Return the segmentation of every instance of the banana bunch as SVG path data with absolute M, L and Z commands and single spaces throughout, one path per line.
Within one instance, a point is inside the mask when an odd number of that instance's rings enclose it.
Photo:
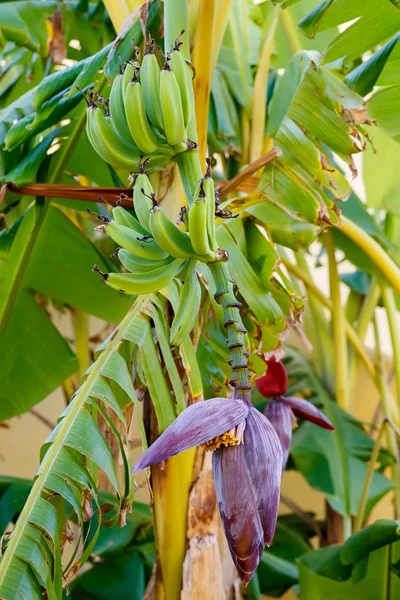
M 158 202 L 150 181 L 144 170 L 145 161 L 139 161 L 140 171 L 136 178 L 133 193 L 133 200 L 136 217 L 120 206 L 113 207 L 112 218 L 106 217 L 99 217 L 105 222 L 96 229 L 104 231 L 118 244 L 118 256 L 127 273 L 101 273 L 107 285 L 124 293 L 137 295 L 155 292 L 167 286 L 178 273 L 183 271 L 189 260 L 199 258 L 196 251 L 191 242 L 190 235 L 170 219 Z M 199 259 L 206 260 L 206 256 Z M 100 272 L 97 266 L 96 271 Z
M 181 41 L 179 36 L 170 53 L 166 54 L 163 68 L 161 68 L 155 52 L 155 40 L 149 41 L 149 47 L 140 65 L 138 50 L 133 59 L 125 64 L 121 74 L 117 75 L 112 84 L 109 100 L 90 92 L 87 101 L 87 134 L 89 140 L 98 154 L 113 167 L 135 171 L 141 156 L 151 157 L 151 169 L 164 168 L 174 155 L 197 146 L 187 138 L 187 129 L 194 116 L 195 109 L 192 79 L 192 70 L 180 51 Z

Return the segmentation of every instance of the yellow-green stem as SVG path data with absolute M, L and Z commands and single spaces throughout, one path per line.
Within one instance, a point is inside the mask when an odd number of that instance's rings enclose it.
M 324 306 L 333 314 L 334 306 L 330 299 L 326 297 L 303 270 L 290 263 L 287 258 L 281 256 L 281 261 L 289 272 L 294 275 L 302 281 L 309 292 Z M 362 341 L 356 331 L 347 320 L 345 321 L 346 334 L 355 351 L 364 364 L 375 385 L 377 385 L 376 370 L 365 349 Z
M 380 426 L 371 457 L 361 496 L 359 505 L 354 525 L 354 534 L 361 530 L 364 520 L 365 511 L 370 487 L 375 469 L 375 467 L 378 457 L 387 420 L 385 418 Z
M 390 332 L 393 355 L 393 362 L 396 385 L 397 406 L 398 408 L 397 413 L 399 413 L 400 407 L 400 328 L 398 318 L 398 313 L 393 289 L 383 283 L 381 286 L 383 303 L 386 311 Z
M 335 253 L 335 248 L 331 231 L 325 234 L 324 241 L 328 256 L 330 289 L 331 299 L 333 304 L 332 319 L 332 324 L 334 344 L 335 360 L 336 402 L 339 406 L 348 412 L 351 407 L 349 392 L 348 351 L 346 335 L 344 308 L 342 304 L 340 292 L 340 280 L 337 268 Z
M 273 17 L 262 48 L 256 75 L 254 82 L 254 88 L 252 101 L 251 130 L 250 161 L 256 160 L 263 152 L 265 123 L 267 111 L 267 101 L 266 101 L 269 72 L 272 49 L 276 31 L 280 9 L 275 7 Z
M 302 48 L 297 31 L 290 14 L 289 9 L 285 9 L 280 12 L 280 20 L 287 39 L 289 44 L 290 49 L 293 54 L 301 50 Z
M 362 229 L 352 221 L 342 215 L 341 221 L 341 225 L 337 227 L 348 237 L 353 241 L 365 252 L 378 268 L 380 272 L 390 283 L 395 290 L 400 294 L 400 269 L 380 245 L 369 235 Z
M 378 380 L 381 397 L 381 403 L 383 415 L 388 419 L 393 420 L 393 415 L 390 403 L 389 387 L 385 373 L 385 368 L 384 359 L 382 354 L 379 329 L 375 314 L 373 318 L 373 323 L 375 343 L 375 349 L 377 370 Z M 391 467 L 392 475 L 392 479 L 395 485 L 395 519 L 400 515 L 400 454 L 395 432 L 390 426 L 387 430 L 387 446 L 389 450 L 393 455 L 395 459 L 394 463 Z
M 363 343 L 376 306 L 380 297 L 380 290 L 375 277 L 371 281 L 368 292 L 365 297 L 361 307 L 356 328 L 359 338 Z M 350 356 L 350 389 L 354 390 L 356 384 L 358 369 L 358 360 L 356 356 Z
M 322 380 L 331 387 L 333 383 L 332 379 L 333 375 L 333 361 L 332 346 L 329 326 L 328 321 L 324 312 L 316 301 L 315 296 L 311 294 L 308 298 L 311 316 L 311 321 L 313 325 L 310 332 L 315 346 L 315 351 L 312 355 Z M 303 252 L 295 252 L 296 260 L 299 266 L 306 275 L 309 281 L 313 283 L 311 275 L 305 256 Z

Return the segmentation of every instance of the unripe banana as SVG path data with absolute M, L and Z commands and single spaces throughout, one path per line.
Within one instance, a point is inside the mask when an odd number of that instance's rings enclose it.
M 210 247 L 209 243 L 207 227 L 208 213 L 208 208 L 206 195 L 204 189 L 204 178 L 200 181 L 198 194 L 189 210 L 188 225 L 191 242 L 196 253 L 197 254 L 211 260 L 215 259 L 215 255 Z
M 174 259 L 168 266 L 159 268 L 146 273 L 112 273 L 106 274 L 101 272 L 96 265 L 93 270 L 100 272 L 107 285 L 123 293 L 136 295 L 152 293 L 157 291 L 167 286 L 172 280 L 177 270 L 183 261 Z
M 193 86 L 192 81 L 192 72 L 179 49 L 179 42 L 176 42 L 175 46 L 171 53 L 171 57 L 170 64 L 175 76 L 180 90 L 184 120 L 186 127 L 192 120 L 195 113 L 195 103 Z
M 142 89 L 137 77 L 138 73 L 136 69 L 134 80 L 128 86 L 125 93 L 125 111 L 130 132 L 136 145 L 146 154 L 150 154 L 154 152 L 158 149 L 158 142 L 147 118 Z
M 190 240 L 189 234 L 180 229 L 176 224 L 171 221 L 159 205 L 156 203 L 150 213 L 149 225 L 151 233 L 159 246 L 166 252 L 172 256 L 180 258 L 186 258 L 195 256 L 195 252 Z
M 182 99 L 178 83 L 174 74 L 169 65 L 167 60 L 163 68 L 160 73 L 160 94 L 163 122 L 163 129 L 169 144 L 174 146 L 186 141 L 186 130 L 182 106 Z
M 101 158 L 117 169 L 124 169 L 130 171 L 134 171 L 142 158 L 142 154 L 135 146 L 128 144 L 121 138 L 118 135 L 114 128 L 110 117 L 105 116 L 102 109 L 93 105 L 87 109 L 87 126 L 86 124 L 88 138 L 94 148 Z M 158 154 L 152 156 L 149 168 L 153 169 L 158 168 L 163 168 L 168 161 L 168 157 Z
M 170 337 L 171 344 L 177 346 L 183 342 L 193 329 L 199 312 L 201 297 L 201 287 L 197 277 L 196 269 L 198 260 L 194 259 L 189 263 L 184 284 L 181 293 L 178 308 L 176 312 L 171 326 Z
M 150 227 L 149 223 L 150 217 L 150 212 L 153 208 L 153 204 L 150 196 L 153 191 L 151 183 L 148 177 L 145 173 L 139 173 L 137 177 L 136 177 L 133 195 L 133 202 L 135 211 L 138 218 L 143 227 L 150 231 Z
M 105 230 L 110 237 L 121 247 L 138 256 L 152 260 L 158 261 L 167 258 L 168 254 L 162 250 L 154 239 L 143 239 L 145 236 L 129 227 L 119 224 L 114 221 L 110 221 L 104 225 Z
M 124 208 L 120 206 L 113 207 L 112 213 L 113 217 L 117 224 L 120 224 L 130 228 L 138 232 L 143 236 L 149 235 L 149 230 L 144 227 L 139 221 Z
M 150 48 L 145 54 L 142 63 L 140 74 L 140 80 L 143 92 L 145 106 L 148 117 L 151 123 L 160 130 L 163 130 L 163 121 L 160 96 L 160 67 L 157 58 L 154 53 L 155 40 L 151 40 Z
M 139 150 L 134 146 L 126 143 L 117 133 L 114 128 L 110 117 L 105 116 L 102 109 L 95 107 L 89 107 L 87 111 L 87 119 L 88 135 L 91 142 L 95 149 L 102 158 L 117 168 L 126 169 L 132 171 L 140 159 L 141 155 Z
M 151 271 L 157 269 L 168 266 L 172 262 L 173 258 L 169 257 L 161 261 L 154 261 L 137 256 L 125 249 L 122 248 L 118 250 L 118 257 L 121 263 L 126 269 L 132 273 L 146 273 Z
M 129 130 L 125 113 L 123 87 L 123 75 L 117 75 L 114 80 L 111 88 L 109 106 L 112 122 L 118 135 L 129 144 L 135 145 Z M 138 147 L 136 151 L 140 152 Z
M 203 182 L 203 186 L 206 197 L 207 211 L 208 211 L 207 220 L 207 229 L 209 245 L 212 251 L 214 252 L 217 250 L 218 246 L 216 239 L 215 214 L 215 192 L 214 181 L 211 174 L 211 159 L 207 157 L 207 169 L 204 178 Z

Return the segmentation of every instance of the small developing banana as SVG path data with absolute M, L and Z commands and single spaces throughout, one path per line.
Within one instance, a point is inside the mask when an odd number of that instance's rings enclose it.
M 218 247 L 216 242 L 215 225 L 215 200 L 214 183 L 211 174 L 211 159 L 207 158 L 207 169 L 204 176 L 200 181 L 196 188 L 193 198 L 193 203 L 189 210 L 188 221 L 188 228 L 193 247 L 199 257 L 205 262 L 215 260 L 215 253 Z
M 112 84 L 109 102 L 110 115 L 116 131 L 120 137 L 130 144 L 135 145 L 132 136 L 129 131 L 127 119 L 125 114 L 124 97 L 123 87 L 124 85 L 124 79 L 125 75 L 119 74 L 115 78 Z M 125 72 L 128 70 L 125 67 Z
M 171 221 L 157 201 L 156 194 L 152 193 L 150 197 L 153 203 L 153 207 L 150 213 L 149 224 L 151 233 L 160 248 L 170 255 L 177 258 L 187 258 L 196 256 L 188 233 L 179 228 L 176 224 Z M 144 193 L 144 188 L 141 192 Z
M 160 95 L 163 123 L 163 129 L 168 143 L 172 146 L 179 146 L 185 144 L 187 139 L 185 121 L 183 112 L 181 92 L 175 74 L 172 70 L 169 63 L 171 57 L 167 56 L 163 68 L 160 73 Z
M 153 188 L 149 179 L 144 170 L 145 162 L 139 163 L 139 173 L 136 178 L 133 195 L 133 200 L 135 212 L 142 226 L 146 228 L 149 233 L 150 231 L 150 213 L 153 207 L 153 203 L 151 199 L 151 195 L 153 192 Z
M 185 126 L 187 127 L 194 117 L 195 113 L 195 101 L 192 81 L 193 69 L 186 61 L 181 53 L 180 48 L 183 43 L 180 38 L 184 32 L 183 30 L 176 40 L 170 54 L 170 65 L 172 70 L 175 75 L 179 88 L 181 97 L 182 107 Z
M 143 91 L 144 101 L 146 110 L 150 123 L 159 130 L 163 131 L 163 120 L 160 95 L 160 67 L 155 52 L 155 41 L 152 39 L 149 44 L 149 48 L 143 58 L 140 74 L 141 83 Z
M 211 158 L 206 158 L 207 166 L 203 181 L 204 192 L 206 197 L 207 211 L 207 230 L 209 246 L 214 253 L 217 250 L 218 246 L 216 239 L 216 229 L 215 206 L 215 192 L 214 181 L 211 174 Z
M 127 294 L 135 295 L 152 293 L 164 288 L 170 284 L 181 265 L 183 261 L 179 259 L 175 259 L 167 265 L 143 272 L 123 273 L 102 273 L 97 265 L 93 266 L 93 270 L 100 273 L 107 285 L 114 289 Z
M 171 344 L 176 346 L 181 344 L 190 333 L 194 327 L 199 312 L 201 297 L 201 287 L 198 279 L 196 270 L 197 264 L 197 259 L 190 260 L 187 270 L 185 281 L 181 293 L 178 308 L 176 312 L 171 326 L 170 337 Z
M 145 107 L 144 96 L 141 84 L 138 77 L 140 70 L 136 68 L 134 76 L 131 82 L 127 86 L 124 99 L 125 107 L 125 111 L 130 132 L 135 143 L 141 150 L 144 154 L 150 154 L 157 151 L 159 143 L 154 133 L 148 120 Z

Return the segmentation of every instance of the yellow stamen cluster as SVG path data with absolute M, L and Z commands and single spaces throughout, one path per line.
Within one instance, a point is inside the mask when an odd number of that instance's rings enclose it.
M 221 446 L 225 446 L 225 447 L 237 445 L 241 443 L 240 439 L 234 435 L 234 430 L 231 430 L 219 436 L 210 440 L 203 445 L 207 451 L 213 451 L 217 449 Z

